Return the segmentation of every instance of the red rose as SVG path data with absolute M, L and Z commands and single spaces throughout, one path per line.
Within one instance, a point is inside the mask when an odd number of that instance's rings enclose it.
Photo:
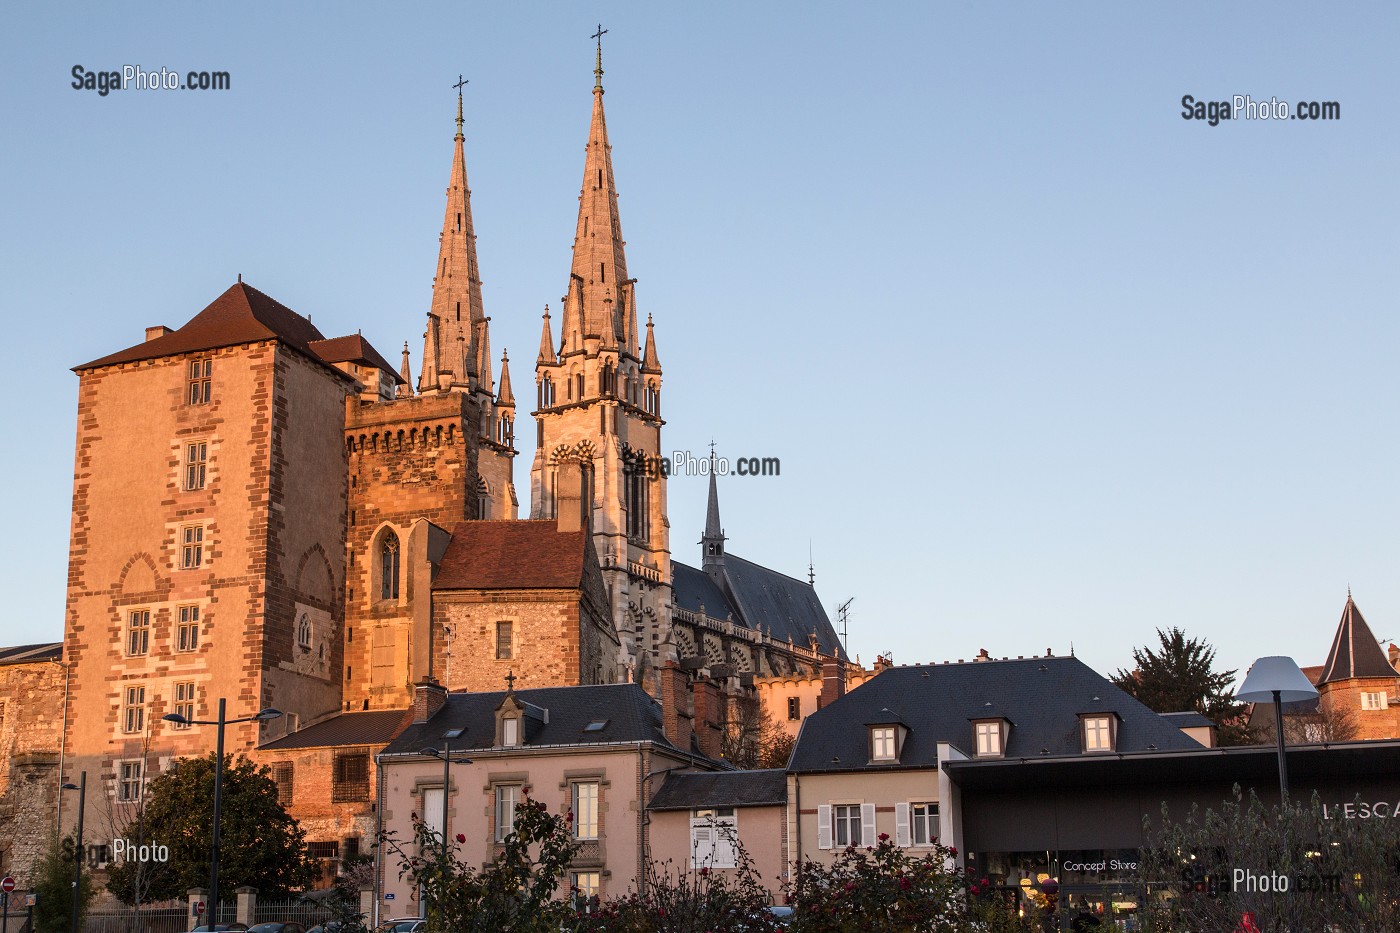
M 880 833 L 878 837 L 879 841 L 884 842 L 888 841 L 890 837 L 887 833 Z
M 466 839 L 465 835 L 459 832 L 456 836 L 456 841 L 459 843 L 465 843 Z

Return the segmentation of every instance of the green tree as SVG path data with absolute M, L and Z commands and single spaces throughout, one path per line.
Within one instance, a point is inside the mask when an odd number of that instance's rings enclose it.
M 1182 629 L 1173 627 L 1165 632 L 1158 628 L 1159 650 L 1146 647 L 1133 650 L 1135 669 L 1130 671 L 1120 670 L 1110 678 L 1113 683 L 1158 713 L 1195 711 L 1212 720 L 1216 725 L 1218 743 L 1225 745 L 1248 744 L 1250 737 L 1245 722 L 1245 706 L 1235 700 L 1231 689 L 1237 674 L 1235 670 L 1215 671 L 1215 649 L 1202 639 L 1188 638 Z
M 308 887 L 315 879 L 315 870 L 306 858 L 304 833 L 281 805 L 269 768 L 257 766 L 245 758 L 226 756 L 221 811 L 220 892 L 231 892 L 241 884 L 256 887 L 262 896 L 276 896 Z M 207 887 L 213 816 L 214 753 L 205 757 L 180 759 L 149 783 L 143 817 L 145 836 L 152 842 L 168 846 L 169 868 L 145 887 L 146 900 L 178 899 L 191 887 Z M 109 890 L 123 900 L 142 887 L 135 884 L 136 862 L 128 861 L 109 867 Z
M 37 933 L 67 933 L 71 929 L 72 889 L 74 870 L 73 839 L 67 836 L 61 843 L 55 840 L 45 855 L 34 867 L 33 890 L 37 897 L 34 913 L 34 922 Z M 79 909 L 79 929 L 94 893 L 91 873 L 85 866 L 82 876 Z

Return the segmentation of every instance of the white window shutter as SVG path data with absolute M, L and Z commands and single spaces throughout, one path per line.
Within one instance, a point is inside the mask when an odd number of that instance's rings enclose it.
M 874 803 L 862 803 L 861 808 L 861 821 L 862 825 L 861 836 L 861 845 L 872 846 L 876 843 L 876 808 Z
M 832 848 L 833 833 L 832 828 L 832 805 L 818 805 L 818 849 L 827 850 Z
M 706 867 L 713 860 L 714 848 L 713 836 L 711 827 L 707 825 L 692 825 L 692 847 L 691 868 L 697 868 Z
M 896 845 L 903 847 L 912 845 L 910 816 L 911 808 L 909 803 L 897 803 L 895 807 L 895 824 L 896 830 L 895 837 Z

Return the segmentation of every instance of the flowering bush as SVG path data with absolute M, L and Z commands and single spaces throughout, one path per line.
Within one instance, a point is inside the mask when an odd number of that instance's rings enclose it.
M 517 807 L 513 831 L 506 836 L 501 851 L 487 868 L 478 871 L 462 863 L 455 853 L 444 846 L 443 837 L 413 813 L 414 841 L 403 845 L 391 833 L 381 836 L 380 843 L 391 857 L 397 857 L 401 876 L 423 891 L 429 933 L 558 933 L 575 915 L 569 903 L 555 898 L 563 877 L 580 846 L 571 836 L 566 818 L 548 813 L 545 804 L 527 798 Z

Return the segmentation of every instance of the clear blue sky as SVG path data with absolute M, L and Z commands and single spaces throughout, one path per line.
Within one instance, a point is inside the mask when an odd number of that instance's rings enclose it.
M 731 551 L 804 577 L 810 540 L 827 607 L 853 596 L 851 651 L 909 662 L 1070 650 L 1108 672 L 1164 625 L 1210 637 L 1230 667 L 1273 652 L 1320 664 L 1350 585 L 1377 635 L 1400 637 L 1396 388 L 1400 9 L 1394 4 L 469 3 L 441 4 L 7 4 L 0 15 L 1 301 L 12 365 L 0 486 L 9 492 L 0 643 L 58 638 L 62 629 L 77 364 L 139 341 L 146 324 L 181 324 L 242 275 L 334 335 L 361 329 L 391 359 L 407 338 L 417 367 L 450 163 L 455 77 L 466 74 L 469 173 L 493 347 L 513 350 L 517 393 L 528 401 L 541 307 L 565 290 L 590 103 L 593 25 L 604 21 L 607 105 L 628 255 L 642 310 L 654 313 L 666 382 L 666 447 L 781 457 L 782 477 L 724 481 L 721 504 Z M 69 87 L 73 65 L 231 71 L 229 92 L 80 92 Z M 1206 124 L 1181 119 L 1180 97 L 1227 98 L 1340 101 L 1340 122 Z M 694 562 L 704 511 L 704 481 L 673 478 L 669 491 L 674 554 Z M 525 499 L 530 449 L 515 477 Z

